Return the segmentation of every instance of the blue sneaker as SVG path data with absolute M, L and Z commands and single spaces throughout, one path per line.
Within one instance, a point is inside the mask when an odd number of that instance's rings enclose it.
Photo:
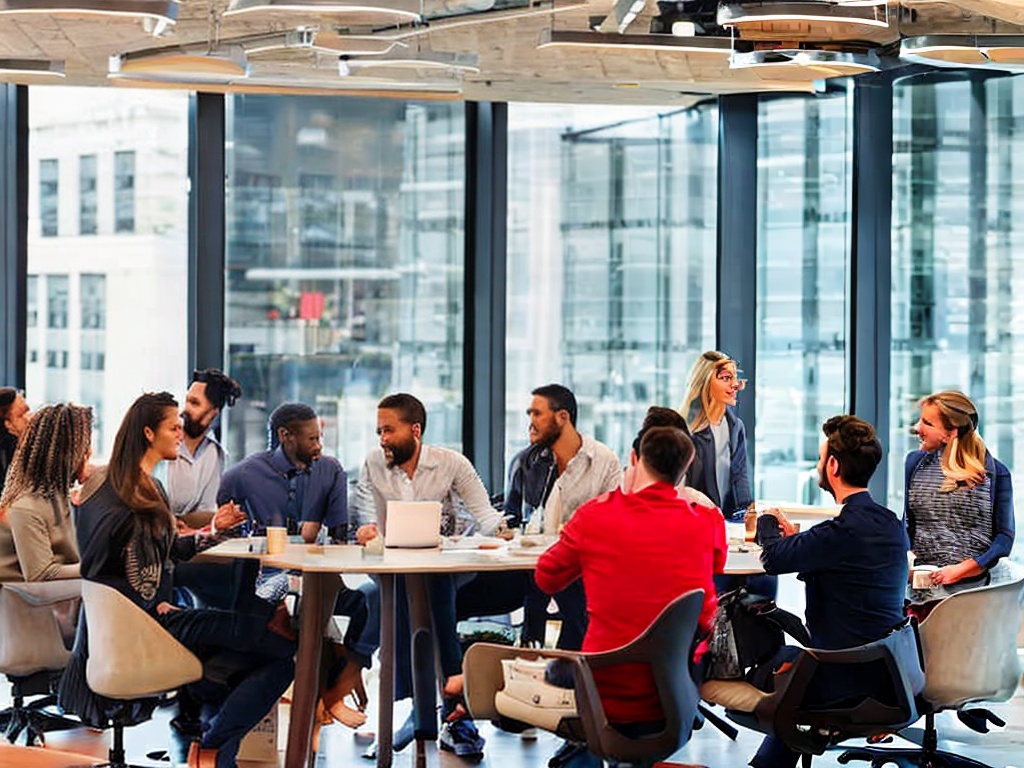
M 479 759 L 483 757 L 485 741 L 479 734 L 472 720 L 464 718 L 444 724 L 439 735 L 439 744 L 442 749 L 453 753 L 459 757 L 470 759 Z

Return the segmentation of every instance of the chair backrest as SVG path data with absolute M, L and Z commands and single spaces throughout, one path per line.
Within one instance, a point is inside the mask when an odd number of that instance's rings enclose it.
M 699 589 L 687 592 L 670 603 L 638 638 L 622 648 L 607 652 L 581 655 L 576 661 L 575 671 L 577 704 L 590 751 L 605 759 L 636 764 L 651 764 L 665 759 L 688 742 L 693 728 L 699 701 L 698 689 L 691 673 L 692 652 L 705 592 Z M 640 737 L 627 737 L 608 722 L 591 672 L 596 669 L 630 663 L 645 663 L 651 666 L 666 723 L 661 731 Z
M 115 589 L 86 579 L 81 586 L 88 631 L 88 661 L 86 667 L 86 678 L 90 689 L 100 695 L 116 699 L 134 699 L 155 696 L 200 679 L 203 671 L 201 662 L 148 614 Z
M 51 582 L 9 583 L 0 585 L 0 673 L 13 677 L 24 677 L 43 671 L 59 671 L 65 667 L 71 655 L 66 641 L 73 638 L 73 626 L 76 616 L 82 582 L 78 578 Z
M 956 708 L 973 701 L 1005 701 L 1013 695 L 1020 680 L 1020 666 L 1017 653 L 1017 639 L 1024 579 L 1019 567 L 1006 563 L 1003 567 L 1010 575 L 1007 581 L 958 592 L 942 600 L 920 625 L 927 677 L 923 698 L 935 709 Z
M 756 719 L 794 751 L 820 755 L 829 745 L 848 738 L 870 736 L 899 730 L 915 722 L 920 717 L 916 704 L 917 697 L 925 687 L 923 657 L 916 620 L 910 619 L 881 639 L 858 647 L 832 651 L 807 649 L 797 658 L 790 672 L 776 678 L 776 693 L 762 700 L 757 706 Z M 878 689 L 832 704 L 815 705 L 806 699 L 816 675 L 840 674 L 841 685 L 851 678 L 850 669 L 855 677 L 870 674 L 869 685 Z M 814 692 L 820 694 L 822 684 L 817 682 Z

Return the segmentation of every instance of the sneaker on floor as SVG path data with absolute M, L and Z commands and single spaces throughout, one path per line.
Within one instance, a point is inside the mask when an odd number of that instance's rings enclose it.
M 458 757 L 469 758 L 482 758 L 484 749 L 485 741 L 479 734 L 473 722 L 467 719 L 461 719 L 453 722 L 445 723 L 441 730 L 439 737 L 439 744 L 442 749 L 452 752 Z
M 522 740 L 527 741 L 538 740 L 538 729 L 534 727 L 528 727 L 520 732 L 519 736 Z

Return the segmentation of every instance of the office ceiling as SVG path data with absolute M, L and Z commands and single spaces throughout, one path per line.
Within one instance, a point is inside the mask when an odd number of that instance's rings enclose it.
M 207 91 L 348 92 L 435 98 L 686 105 L 710 95 L 754 91 L 811 91 L 824 75 L 862 70 L 839 63 L 809 61 L 803 66 L 770 66 L 784 60 L 772 50 L 823 49 L 883 67 L 901 66 L 899 40 L 926 35 L 1011 35 L 1024 34 L 1024 4 L 1018 0 L 911 0 L 879 6 L 811 0 L 719 6 L 712 0 L 658 3 L 653 0 L 430 0 L 379 0 L 392 9 L 413 5 L 426 22 L 410 22 L 411 17 L 365 10 L 339 12 L 267 10 L 225 15 L 232 0 L 181 0 L 175 24 L 167 26 L 130 17 L 106 17 L 77 13 L 7 13 L 19 3 L 0 1 L 0 67 L 12 60 L 63 60 L 66 77 L 58 81 L 68 85 L 173 87 Z M 728 46 L 741 51 L 759 50 L 769 66 L 733 67 Z M 706 34 L 689 39 L 668 34 L 672 21 L 694 20 Z M 689 40 L 708 41 L 727 50 L 686 51 L 659 47 Z M 32 74 L 0 74 L 0 80 L 32 84 L 59 82 L 52 77 Z M 724 17 L 772 13 L 772 18 L 741 23 L 731 30 L 718 25 Z M 120 77 L 109 78 L 112 57 L 124 56 Z M 855 24 L 835 18 L 856 13 L 868 21 Z M 828 17 L 793 19 L 808 10 Z M 125 78 L 137 66 L 146 80 Z M 176 58 L 154 62 L 154 55 L 176 53 Z M 543 37 L 564 44 L 538 47 Z M 101 0 L 84 1 L 80 5 L 104 6 Z M 652 24 L 666 32 L 651 36 Z

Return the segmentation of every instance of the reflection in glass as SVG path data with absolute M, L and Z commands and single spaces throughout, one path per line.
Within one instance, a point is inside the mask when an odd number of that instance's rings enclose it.
M 234 461 L 267 446 L 266 420 L 271 410 L 284 401 L 302 401 L 314 407 L 325 422 L 325 452 L 337 456 L 354 478 L 368 449 L 375 445 L 376 403 L 386 393 L 407 390 L 424 401 L 428 414 L 427 442 L 457 449 L 461 447 L 464 199 L 464 106 L 460 103 L 416 103 L 384 99 L 238 96 L 228 99 L 227 295 L 225 300 L 227 369 L 242 385 L 245 396 L 229 412 L 228 448 Z
M 714 343 L 717 140 L 717 110 L 712 104 L 668 112 L 664 109 L 513 104 L 509 106 L 506 440 L 506 462 L 528 442 L 526 412 L 532 388 L 552 382 L 563 383 L 575 392 L 579 405 L 578 429 L 602 441 L 624 458 L 650 404 L 679 407 L 685 393 L 686 373 L 694 356 Z
M 829 97 L 762 100 L 759 110 L 758 157 L 757 306 L 757 379 L 751 383 L 757 395 L 754 498 L 809 503 L 831 503 L 831 498 L 818 489 L 816 469 L 823 420 L 848 409 L 846 386 L 847 292 L 850 251 L 850 178 L 852 136 L 849 127 L 850 96 L 840 92 Z
M 990 451 L 1011 469 L 1024 466 L 1020 402 L 1024 393 L 1020 371 L 1024 344 L 1021 299 L 1024 276 L 1024 229 L 1019 224 L 1024 197 L 1018 165 L 1021 146 L 1019 124 L 1024 111 L 1024 82 L 1017 78 L 937 84 L 897 83 L 894 95 L 894 130 L 891 409 L 889 456 L 889 503 L 902 510 L 904 489 L 904 456 L 919 445 L 911 430 L 918 417 L 917 399 L 934 391 L 953 388 L 966 392 L 979 407 L 981 433 Z
M 28 183 L 41 192 L 38 200 L 30 198 L 28 258 L 30 313 L 27 334 L 26 395 L 32 405 L 69 399 L 95 408 L 93 449 L 98 462 L 108 455 L 117 426 L 130 403 L 143 391 L 168 390 L 182 394 L 186 380 L 187 179 L 188 93 L 47 86 L 29 90 L 29 167 L 40 175 Z M 67 183 L 58 184 L 56 169 L 61 168 Z M 135 198 L 135 186 L 148 191 L 145 197 Z

